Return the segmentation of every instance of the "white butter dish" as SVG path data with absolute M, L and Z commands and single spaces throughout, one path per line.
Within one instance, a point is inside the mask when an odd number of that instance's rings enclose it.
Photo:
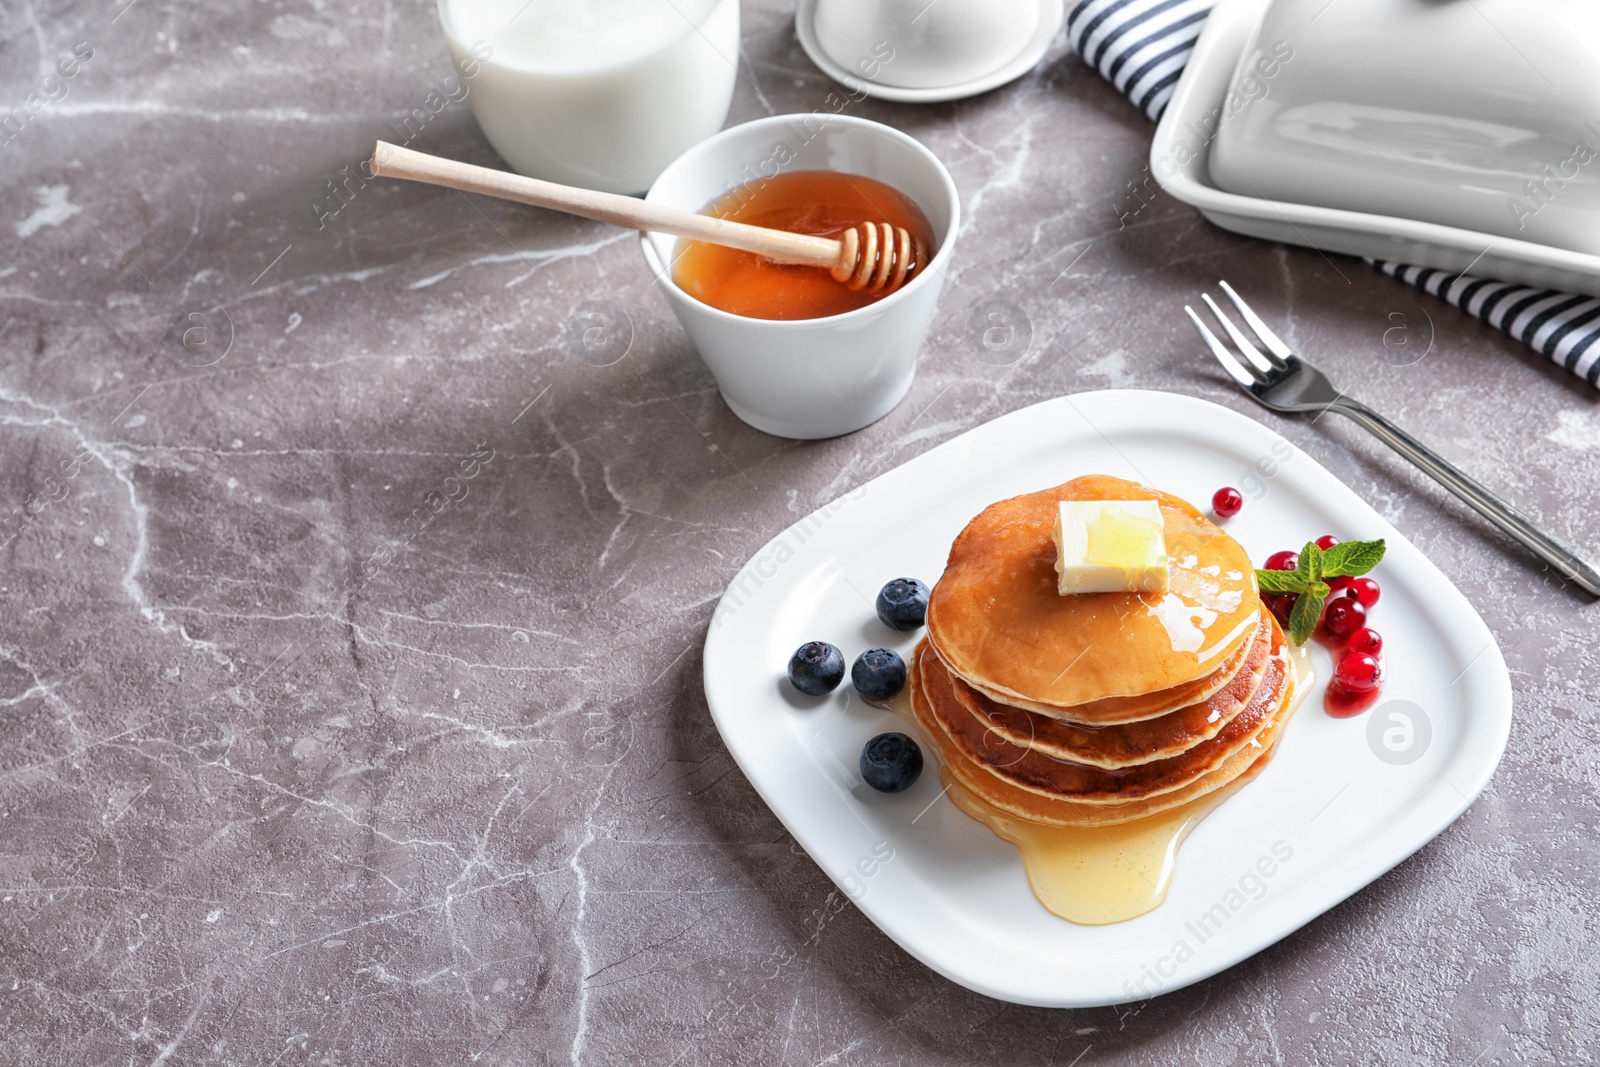
M 1272 0 L 1239 58 L 1234 83 L 1237 89 L 1274 44 L 1282 41 L 1294 52 L 1260 94 L 1220 128 L 1210 153 L 1210 174 L 1218 188 L 1242 195 L 1415 219 L 1600 255 L 1600 5 L 1588 0 L 1476 0 L 1467 4 L 1432 0 Z
M 1317 19 L 1314 5 L 1298 7 L 1308 22 L 1290 37 L 1271 37 L 1261 26 L 1274 5 L 1268 0 L 1218 0 L 1159 124 L 1151 149 L 1150 170 L 1165 192 L 1198 209 L 1216 225 L 1250 236 L 1316 248 L 1325 253 L 1344 253 L 1556 290 L 1600 296 L 1600 255 L 1530 239 L 1526 229 L 1516 230 L 1505 201 L 1509 184 L 1501 186 L 1478 224 L 1472 227 L 1401 214 L 1398 198 L 1359 207 L 1331 206 L 1316 201 L 1317 187 L 1270 188 L 1256 175 L 1229 174 L 1244 183 L 1245 194 L 1222 186 L 1212 175 L 1212 157 L 1229 128 L 1248 123 L 1253 110 L 1270 100 L 1286 107 L 1297 92 L 1289 77 L 1296 67 L 1335 63 L 1320 43 L 1323 24 L 1348 3 L 1370 13 L 1367 0 L 1337 0 Z M 1581 203 L 1571 182 L 1534 219 L 1550 225 Z M 1566 25 L 1600 5 L 1589 0 L 1582 4 L 1530 4 Z M 1385 0 L 1377 5 L 1391 12 L 1423 6 L 1461 11 L 1474 19 L 1473 4 L 1424 4 L 1419 0 Z M 1562 86 L 1593 82 L 1600 65 L 1599 53 L 1583 68 L 1549 74 L 1568 78 Z M 1362 33 L 1362 47 L 1384 52 L 1387 15 Z M 1276 64 L 1250 64 L 1247 54 L 1276 50 Z M 1466 70 L 1460 75 L 1460 92 L 1473 92 L 1469 79 L 1483 72 Z M 1371 162 L 1374 180 L 1392 176 L 1395 170 Z M 1600 158 L 1580 169 L 1600 176 Z M 1538 115 L 1539 101 L 1528 101 L 1529 115 Z M 1394 64 L 1416 61 L 1414 57 L 1396 56 Z M 1441 185 L 1435 199 L 1451 199 Z M 1600 97 L 1596 97 L 1594 118 L 1600 119 Z M 1502 18 L 1508 29 L 1522 20 Z M 1509 47 L 1512 62 L 1522 62 Z

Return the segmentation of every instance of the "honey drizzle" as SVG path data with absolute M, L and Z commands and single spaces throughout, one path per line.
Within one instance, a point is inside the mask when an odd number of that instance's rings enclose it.
M 1022 820 L 987 803 L 941 771 L 950 799 L 964 812 L 1020 851 L 1034 893 L 1048 911 L 1081 925 L 1103 925 L 1125 921 L 1147 913 L 1163 903 L 1175 871 L 1178 848 L 1194 827 L 1252 776 L 1256 766 L 1221 789 L 1173 809 L 1141 820 L 1102 827 L 1080 828 L 1050 826 Z
M 1122 824 L 1090 828 L 1056 827 L 1027 821 L 995 807 L 965 788 L 940 763 L 939 776 L 950 799 L 961 811 L 1019 849 L 1034 893 L 1046 910 L 1080 925 L 1105 925 L 1129 920 L 1151 912 L 1165 900 L 1175 871 L 1179 848 L 1193 828 L 1255 776 L 1272 756 L 1269 750 L 1237 779 L 1220 789 L 1163 813 Z M 1285 718 L 1295 713 L 1315 679 L 1306 650 L 1285 642 L 1295 687 Z M 885 705 L 909 724 L 916 725 L 906 692 Z

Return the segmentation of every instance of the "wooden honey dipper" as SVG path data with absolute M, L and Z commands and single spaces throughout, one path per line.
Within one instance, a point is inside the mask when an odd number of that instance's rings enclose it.
M 378 141 L 370 163 L 370 174 L 426 183 L 532 205 L 638 230 L 659 232 L 756 253 L 776 262 L 825 268 L 851 290 L 888 294 L 898 289 L 926 263 L 927 251 L 922 242 L 903 227 L 866 221 L 835 238 L 792 233 L 669 208 L 632 197 L 572 187 L 438 157 Z

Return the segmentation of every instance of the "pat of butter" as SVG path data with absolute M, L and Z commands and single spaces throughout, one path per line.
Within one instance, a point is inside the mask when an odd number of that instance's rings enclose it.
M 1061 502 L 1054 533 L 1057 551 L 1058 592 L 1062 595 L 1105 592 L 1166 592 L 1169 587 L 1168 559 L 1164 539 L 1164 525 L 1158 502 L 1149 500 Z

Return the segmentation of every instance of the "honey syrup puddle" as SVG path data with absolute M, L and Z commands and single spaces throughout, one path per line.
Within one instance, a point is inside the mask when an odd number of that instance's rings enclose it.
M 1045 908 L 1060 917 L 1082 925 L 1106 925 L 1129 920 L 1151 912 L 1165 900 L 1174 874 L 1180 847 L 1195 826 L 1253 778 L 1272 756 L 1269 751 L 1229 785 L 1178 807 L 1147 818 L 1104 827 L 1068 828 L 1033 823 L 998 809 L 964 787 L 940 765 L 939 777 L 950 800 L 964 813 L 1019 849 L 1033 892 Z M 1307 650 L 1285 641 L 1296 687 L 1286 716 L 1294 714 L 1315 680 Z M 883 705 L 910 724 L 916 725 L 906 692 Z
M 1125 921 L 1147 913 L 1164 902 L 1176 865 L 1179 846 L 1196 825 L 1252 776 L 1262 763 L 1258 762 L 1242 776 L 1221 789 L 1176 808 L 1145 819 L 1104 827 L 1072 828 L 1043 825 L 1022 820 L 991 805 L 941 773 L 951 800 L 964 812 L 1019 849 L 1035 895 L 1050 912 L 1082 925 L 1103 925 Z

